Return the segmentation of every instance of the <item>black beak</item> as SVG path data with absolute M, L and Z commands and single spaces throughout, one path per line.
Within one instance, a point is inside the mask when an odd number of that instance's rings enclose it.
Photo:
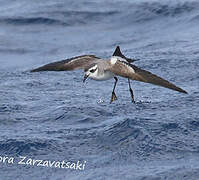
M 85 73 L 83 81 L 83 84 L 89 76 L 90 75 L 86 75 Z

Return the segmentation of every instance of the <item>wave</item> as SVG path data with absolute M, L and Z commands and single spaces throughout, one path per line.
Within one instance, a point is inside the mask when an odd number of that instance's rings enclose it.
M 117 123 L 110 127 L 104 131 L 100 138 L 102 146 L 110 146 L 110 148 L 117 149 L 117 147 L 123 148 L 123 149 L 127 150 L 129 154 L 133 154 L 136 156 L 148 156 L 158 154 L 166 154 L 169 152 L 176 153 L 187 152 L 187 153 L 191 152 L 193 153 L 198 152 L 198 146 L 193 144 L 187 140 L 185 144 L 184 134 L 189 135 L 190 130 L 198 130 L 199 124 L 195 119 L 189 123 L 187 128 L 176 122 L 153 124 L 153 120 L 145 118 L 141 119 L 136 119 L 138 118 L 132 119 L 128 118 L 121 122 Z M 175 139 L 176 136 L 180 138 Z
M 95 23 L 108 23 L 115 24 L 126 22 L 130 23 L 137 22 L 137 23 L 149 21 L 156 19 L 159 19 L 165 17 L 172 17 L 182 18 L 182 16 L 189 14 L 189 16 L 192 12 L 198 12 L 199 2 L 197 1 L 176 1 L 178 2 L 164 1 L 165 2 L 153 1 L 150 2 L 146 1 L 136 1 L 134 2 L 129 2 L 121 3 L 121 6 L 118 6 L 118 3 L 113 2 L 108 4 L 109 10 L 104 10 L 100 11 L 98 10 L 94 11 L 99 4 L 95 4 L 90 10 L 84 10 L 88 8 L 83 5 L 81 9 L 76 10 L 74 7 L 70 10 L 65 10 L 66 8 L 57 9 L 57 7 L 46 8 L 45 10 L 34 10 L 32 13 L 26 12 L 22 16 L 16 17 L 0 17 L 0 24 L 5 23 L 3 24 L 22 25 L 53 25 L 64 26 L 85 25 Z M 191 19 L 198 19 L 199 14 L 197 13 L 195 14 L 193 13 Z M 63 8 L 64 7 L 69 5 L 63 4 Z
M 199 2 L 198 1 L 186 2 L 166 2 L 168 1 L 162 2 L 157 2 L 159 1 L 155 2 L 145 2 L 133 4 L 128 8 L 132 10 L 126 15 L 126 17 L 127 21 L 136 22 L 144 22 L 163 18 L 168 17 L 175 18 L 173 17 L 179 18 L 183 18 L 184 15 L 192 14 L 194 12 L 198 11 Z
M 9 155 L 10 154 L 20 155 L 25 154 L 33 154 L 39 151 L 43 151 L 47 153 L 47 151 L 57 150 L 56 149 L 58 144 L 54 141 L 53 140 L 49 140 L 31 139 L 21 140 L 13 139 L 10 139 L 6 140 L 0 141 L 0 152 L 3 154 Z
M 146 2 L 137 6 L 141 8 L 138 8 L 138 9 L 150 12 L 157 15 L 168 16 L 174 16 L 179 15 L 184 13 L 188 13 L 196 9 L 198 8 L 196 8 L 199 4 L 199 2 L 189 2 L 173 3 L 171 2 L 166 4 L 158 2 L 154 2 L 150 3 L 148 2 Z
M 16 54 L 26 54 L 31 52 L 35 52 L 34 51 L 23 48 L 0 48 L 0 53 L 9 54 L 11 53 Z
M 95 11 L 97 12 L 93 11 L 77 11 L 74 10 L 70 11 L 53 11 L 52 14 L 57 15 L 62 15 L 66 17 L 81 17 L 87 19 L 93 19 L 102 17 L 102 18 L 106 16 L 110 16 L 114 15 L 118 13 L 118 11 L 101 11 L 103 12 L 97 11 L 99 12 Z
M 0 113 L 4 113 L 9 112 L 9 113 L 16 112 L 20 112 L 24 107 L 21 105 L 17 104 L 9 105 L 11 104 L 7 105 L 9 104 L 3 104 L 1 105 L 0 106 Z
M 29 25 L 33 24 L 36 25 L 40 24 L 53 25 L 67 25 L 67 23 L 62 22 L 58 20 L 50 18 L 40 17 L 24 18 L 26 17 L 11 18 L 7 17 L 9 18 L 0 18 L 0 24 L 4 24 L 21 25 Z
M 101 12 L 81 11 L 54 11 L 52 12 L 46 12 L 48 13 L 38 12 L 38 14 L 41 14 L 40 17 L 8 17 L 0 18 L 0 24 L 22 25 L 42 25 L 40 24 L 47 25 L 51 25 L 68 26 L 79 25 L 83 24 L 87 24 L 91 22 L 92 21 L 103 19 L 107 16 L 110 16 L 117 13 L 118 12 L 113 11 L 109 12 Z M 62 18 L 59 17 L 62 16 Z M 53 17 L 55 18 L 50 18 Z

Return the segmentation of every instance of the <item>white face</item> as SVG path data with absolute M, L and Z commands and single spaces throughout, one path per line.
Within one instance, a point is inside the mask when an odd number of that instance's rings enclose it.
M 85 72 L 85 75 L 91 78 L 95 79 L 97 77 L 98 69 L 97 65 L 96 65 L 92 67 Z

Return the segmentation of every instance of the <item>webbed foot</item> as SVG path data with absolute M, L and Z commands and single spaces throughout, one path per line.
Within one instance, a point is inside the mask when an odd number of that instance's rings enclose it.
M 112 96 L 111 98 L 110 105 L 113 101 L 117 100 L 117 96 L 116 96 L 115 92 L 112 92 Z

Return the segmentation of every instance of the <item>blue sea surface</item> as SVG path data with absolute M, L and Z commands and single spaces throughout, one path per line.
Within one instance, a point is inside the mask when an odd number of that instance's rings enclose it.
M 1 1 L 0 12 L 0 180 L 91 180 L 199 180 L 199 0 L 160 0 L 132 0 L 92 0 L 78 1 L 50 0 L 44 1 L 8 0 Z M 45 72 L 31 73 L 30 70 L 48 63 L 80 55 L 91 54 L 107 59 L 111 56 L 118 44 L 125 56 L 138 59 L 135 65 L 166 79 L 186 90 L 189 94 L 184 94 L 164 88 L 140 82 L 131 81 L 136 103 L 132 105 L 127 79 L 120 77 L 116 89 L 118 100 L 109 105 L 114 79 L 100 82 L 89 80 L 83 85 L 83 71 Z M 69 168 L 62 167 L 63 161 L 70 164 Z M 38 165 L 39 160 L 46 162 L 45 166 Z M 22 157 L 26 158 L 23 164 L 18 163 Z M 77 163 L 82 164 L 83 169 L 78 168 Z M 49 163 L 58 163 L 50 168 Z

